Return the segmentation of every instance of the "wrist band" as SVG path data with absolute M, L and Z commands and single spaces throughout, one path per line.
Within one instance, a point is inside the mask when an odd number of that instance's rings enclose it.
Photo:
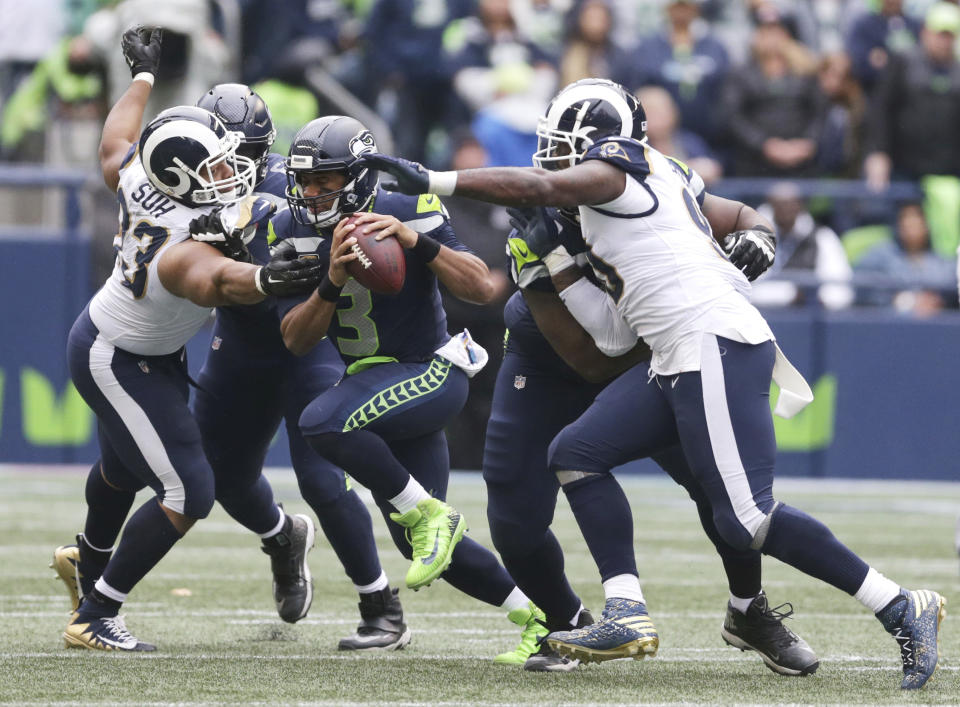
M 263 288 L 260 281 L 260 277 L 262 273 L 263 267 L 261 266 L 256 269 L 254 273 L 254 283 L 256 288 L 258 292 L 266 296 L 267 294 Z
M 323 300 L 330 302 L 337 302 L 340 296 L 343 286 L 338 286 L 332 283 L 329 278 L 329 274 L 323 276 L 323 279 L 317 287 L 318 296 Z
M 422 262 L 429 263 L 433 261 L 439 253 L 442 245 L 437 241 L 426 235 L 422 234 L 418 234 L 417 242 L 411 250 Z
M 155 78 L 153 74 L 149 72 L 143 71 L 145 72 L 140 72 L 133 76 L 132 81 L 143 81 L 147 83 L 152 87 L 154 84 Z
M 458 177 L 458 171 L 436 171 L 428 170 L 428 189 L 430 193 L 440 196 L 446 196 L 453 195 L 455 190 Z

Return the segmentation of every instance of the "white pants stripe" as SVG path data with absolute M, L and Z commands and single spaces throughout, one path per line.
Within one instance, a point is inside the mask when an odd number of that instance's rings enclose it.
M 91 376 L 103 395 L 117 413 L 149 467 L 161 482 L 164 490 L 163 505 L 178 513 L 184 513 L 185 497 L 184 484 L 175 469 L 158 434 L 145 411 L 123 388 L 115 376 L 111 366 L 115 348 L 99 334 L 90 349 L 89 362 Z
M 716 336 L 705 333 L 702 341 L 701 364 L 701 377 L 705 415 L 713 456 L 736 517 L 751 536 L 755 536 L 766 515 L 756 505 L 740 456 L 728 407 L 720 349 Z

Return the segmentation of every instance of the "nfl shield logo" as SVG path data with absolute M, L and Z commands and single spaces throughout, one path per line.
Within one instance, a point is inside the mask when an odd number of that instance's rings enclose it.
M 514 385 L 515 389 L 520 390 L 525 388 L 526 381 L 526 377 L 522 375 L 517 375 L 514 379 Z
M 143 373 L 148 374 L 150 371 L 149 367 L 146 361 L 141 359 L 138 363 L 139 368 L 140 368 Z
M 214 336 L 212 340 L 211 347 L 214 350 L 219 350 L 222 342 L 222 338 L 218 336 Z

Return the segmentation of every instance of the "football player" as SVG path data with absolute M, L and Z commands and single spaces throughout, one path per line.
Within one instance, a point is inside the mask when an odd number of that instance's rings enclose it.
M 69 334 L 67 352 L 72 381 L 97 417 L 101 461 L 92 468 L 86 483 L 87 518 L 76 555 L 75 586 L 82 595 L 63 635 L 68 647 L 126 651 L 151 651 L 156 648 L 130 634 L 118 611 L 132 589 L 194 524 L 209 513 L 214 500 L 214 476 L 201 448 L 199 429 L 188 407 L 188 388 L 184 344 L 209 319 L 213 306 L 258 303 L 268 295 L 289 294 L 314 288 L 323 274 L 317 264 L 289 259 L 262 266 L 234 261 L 190 237 L 189 224 L 218 206 L 229 206 L 222 217 L 241 235 L 271 213 L 273 205 L 250 199 L 256 170 L 252 161 L 237 154 L 239 136 L 226 130 L 219 119 L 204 109 L 181 105 L 164 111 L 138 132 L 159 62 L 162 32 L 132 28 L 123 35 L 122 47 L 134 80 L 105 119 L 100 148 L 101 167 L 106 186 L 116 190 L 120 208 L 114 272 L 77 318 Z M 147 486 L 157 492 L 124 523 L 137 491 Z M 115 551 L 111 549 L 123 526 L 123 534 Z
M 577 256 L 578 264 L 586 263 L 578 222 L 553 209 L 522 212 L 510 210 L 516 229 L 507 240 L 511 274 L 521 288 L 506 304 L 503 317 L 507 327 L 504 357 L 496 382 L 492 411 L 487 428 L 483 472 L 488 491 L 488 518 L 494 544 L 511 576 L 546 614 L 548 630 L 559 631 L 588 625 L 582 604 L 565 577 L 562 549 L 550 529 L 559 483 L 548 467 L 547 451 L 550 441 L 588 408 L 610 380 L 637 364 L 645 376 L 650 350 L 627 331 L 621 344 L 601 340 L 600 345 L 618 357 L 607 357 L 564 306 L 552 283 L 548 269 L 527 243 L 547 239 Z M 654 460 L 687 490 L 696 503 L 704 529 L 720 555 L 728 580 L 730 599 L 722 635 L 728 643 L 757 651 L 772 671 L 787 675 L 807 675 L 817 671 L 818 658 L 805 642 L 782 623 L 793 609 L 770 608 L 761 586 L 760 552 L 739 550 L 723 541 L 714 525 L 708 500 L 694 480 L 673 434 L 674 446 L 658 453 Z M 528 659 L 523 668 L 534 671 L 569 671 L 579 663 L 558 654 L 543 641 L 539 651 Z M 753 253 L 737 252 L 734 262 L 746 265 Z
M 549 205 L 578 210 L 592 268 L 609 296 L 601 300 L 582 278 L 552 278 L 570 311 L 585 308 L 600 331 L 616 326 L 621 318 L 652 350 L 649 381 L 626 378 L 552 442 L 550 458 L 595 560 L 604 562 L 604 579 L 621 574 L 631 578 L 609 593 L 603 619 L 583 629 L 553 633 L 547 640 L 557 650 L 589 659 L 608 659 L 656 651 L 657 639 L 637 578 L 628 507 L 616 501 L 623 495 L 610 471 L 626 451 L 650 452 L 660 449 L 674 428 L 694 476 L 709 501 L 720 537 L 734 548 L 759 550 L 850 594 L 872 611 L 901 647 L 902 689 L 919 689 L 929 680 L 937 665 L 937 633 L 945 611 L 945 598 L 930 590 L 907 591 L 875 570 L 839 541 L 826 526 L 801 511 L 774 499 L 772 489 L 776 446 L 769 402 L 771 378 L 781 386 L 778 411 L 790 415 L 812 398 L 809 388 L 781 353 L 768 324 L 749 301 L 749 279 L 726 258 L 712 233 L 738 232 L 733 248 L 751 247 L 761 258 L 772 255 L 770 226 L 749 207 L 702 192 L 698 178 L 646 144 L 643 108 L 621 85 L 598 79 L 585 79 L 565 87 L 551 102 L 538 128 L 537 168 L 494 168 L 434 173 L 415 163 L 382 155 L 366 155 L 362 164 L 394 174 L 403 193 L 456 194 L 510 206 Z M 638 386 L 655 386 L 656 396 L 634 396 Z M 615 562 L 609 560 L 611 548 L 619 548 Z
M 466 594 L 506 610 L 509 619 L 522 628 L 519 648 L 496 656 L 496 662 L 521 664 L 536 648 L 536 638 L 545 635 L 541 613 L 518 588 L 491 551 L 463 536 L 466 520 L 445 502 L 450 462 L 443 427 L 462 407 L 468 394 L 468 378 L 483 366 L 487 354 L 464 334 L 450 338 L 437 284 L 441 281 L 453 295 L 472 302 L 488 302 L 494 291 L 487 266 L 458 241 L 439 198 L 428 195 L 412 198 L 383 191 L 373 170 L 357 167 L 359 154 L 376 149 L 371 133 L 355 119 L 333 115 L 309 122 L 295 137 L 287 160 L 289 209 L 270 221 L 273 234 L 282 243 L 295 243 L 329 263 L 327 276 L 312 295 L 280 302 L 284 343 L 297 355 L 306 354 L 326 337 L 334 343 L 347 366 L 344 379 L 307 405 L 300 419 L 301 432 L 314 450 L 369 488 L 383 512 L 396 545 L 412 562 L 405 583 L 415 590 L 441 577 Z M 347 277 L 345 265 L 358 257 L 353 228 L 376 230 L 380 239 L 395 236 L 404 250 L 406 274 L 401 291 L 394 295 L 375 294 Z M 356 223 L 347 224 L 344 215 L 361 213 Z
M 263 549 L 271 558 L 277 609 L 282 619 L 292 623 L 306 616 L 312 597 L 312 584 L 305 556 L 314 538 L 312 522 L 305 516 L 286 516 L 274 501 L 270 485 L 261 473 L 263 461 L 281 419 L 285 421 L 292 464 L 304 499 L 317 515 L 325 535 L 358 592 L 361 621 L 356 633 L 339 641 L 339 649 L 402 649 L 412 636 L 403 619 L 402 606 L 379 562 L 369 513 L 341 470 L 309 448 L 299 431 L 298 420 L 306 404 L 337 383 L 343 373 L 343 362 L 329 338 L 319 342 L 308 354 L 296 357 L 283 345 L 275 302 L 271 297 L 258 305 L 219 307 L 207 356 L 199 375 L 194 407 L 206 454 L 216 478 L 216 498 L 235 519 L 262 538 Z M 286 209 L 285 193 L 287 182 L 283 156 L 270 152 L 276 133 L 267 105 L 251 88 L 238 84 L 215 85 L 197 104 L 218 116 L 227 128 L 243 135 L 237 153 L 249 157 L 257 166 L 255 193 Z M 270 260 L 266 222 L 244 249 L 256 263 L 264 263 Z M 227 249 L 232 245 L 216 219 L 194 237 L 207 239 L 212 245 Z

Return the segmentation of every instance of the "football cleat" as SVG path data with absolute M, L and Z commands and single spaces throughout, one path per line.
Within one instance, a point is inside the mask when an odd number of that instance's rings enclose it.
M 550 647 L 544 636 L 539 639 L 539 649 L 526 660 L 523 666 L 523 670 L 535 672 L 569 672 L 579 667 L 580 661 L 559 654 Z M 580 614 L 576 628 L 582 628 L 593 623 L 593 617 L 585 608 Z M 552 631 L 553 627 L 548 620 L 546 625 L 547 631 Z M 569 627 L 569 623 L 564 626 L 556 626 L 557 631 Z
M 466 522 L 462 515 L 451 506 L 435 498 L 428 498 L 419 502 L 415 508 L 403 514 L 391 513 L 390 518 L 407 529 L 407 537 L 412 547 L 412 563 L 406 575 L 406 584 L 410 589 L 417 590 L 424 586 L 428 586 L 447 569 L 451 561 L 453 551 L 462 538 L 466 528 Z
M 294 623 L 306 616 L 312 603 L 313 589 L 312 580 L 306 557 L 314 544 L 315 532 L 312 520 L 306 515 L 299 514 L 287 517 L 291 520 L 290 530 L 268 538 L 261 546 L 262 551 L 270 556 L 273 579 L 273 595 L 280 618 L 289 623 Z
M 762 590 L 754 599 L 744 614 L 728 603 L 726 618 L 721 628 L 721 636 L 726 643 L 743 651 L 752 650 L 757 652 L 771 671 L 784 675 L 801 676 L 813 674 L 819 666 L 819 659 L 806 642 L 783 624 L 783 620 L 793 615 L 793 607 L 789 604 L 783 604 L 774 608 L 769 608 L 766 596 Z
M 401 650 L 411 641 L 411 631 L 403 621 L 403 611 L 398 596 L 398 589 L 387 588 L 376 592 L 360 594 L 359 606 L 361 621 L 355 633 L 340 640 L 338 646 L 339 650 Z
M 656 629 L 649 616 L 644 603 L 622 598 L 611 598 L 607 601 L 600 621 L 584 628 L 550 633 L 546 638 L 550 647 L 559 654 L 586 663 L 625 658 L 641 659 L 655 656 L 659 646 L 659 639 Z
M 902 588 L 900 596 L 876 615 L 888 632 L 894 637 L 900 648 L 904 676 L 901 683 L 901 689 L 921 689 L 936 671 L 938 663 L 938 652 L 939 626 L 946 614 L 946 599 L 937 593 L 929 590 L 908 591 Z
M 95 650 L 138 652 L 151 652 L 157 650 L 154 645 L 142 642 L 130 634 L 125 625 L 124 617 L 120 615 L 109 617 L 90 617 L 74 612 L 63 635 L 64 641 L 67 648 L 85 648 Z
M 508 613 L 509 620 L 522 628 L 520 644 L 514 650 L 499 654 L 494 657 L 494 664 L 524 665 L 528 658 L 537 652 L 540 640 L 548 634 L 545 623 L 546 618 L 542 611 L 530 601 L 527 607 L 515 609 Z
M 65 585 L 70 597 L 72 611 L 76 611 L 80 602 L 80 598 L 85 594 L 80 590 L 79 561 L 79 546 L 74 544 L 57 547 L 54 551 L 53 560 L 49 566 L 56 571 L 58 577 Z

